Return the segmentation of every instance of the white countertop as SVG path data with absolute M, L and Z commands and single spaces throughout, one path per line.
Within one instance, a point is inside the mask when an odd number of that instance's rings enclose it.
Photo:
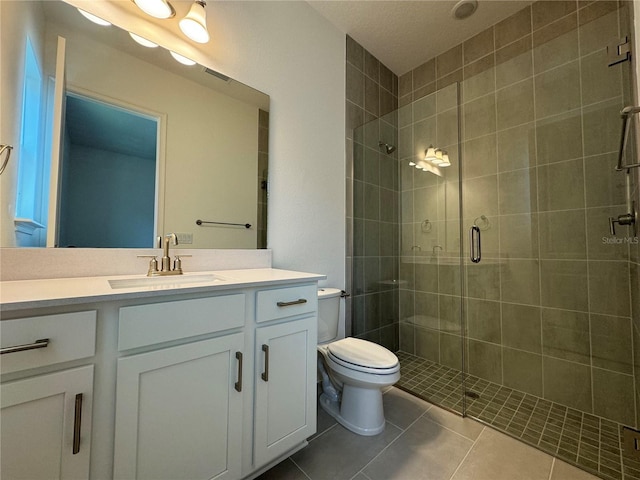
M 69 305 L 82 303 L 140 298 L 146 298 L 178 294 L 218 291 L 244 287 L 254 287 L 267 284 L 272 285 L 284 284 L 293 281 L 317 281 L 327 279 L 324 275 L 268 268 L 258 269 L 224 270 L 220 271 L 192 272 L 176 277 L 148 277 L 142 275 L 82 277 L 12 281 L 0 282 L 0 311 L 12 311 L 22 309 Z M 127 288 L 112 288 L 109 280 L 147 279 L 152 281 L 159 279 L 167 283 Z M 202 281 L 205 275 L 215 276 L 216 280 Z M 186 282 L 189 277 L 194 277 L 194 283 Z M 170 279 L 176 279 L 176 283 L 172 283 Z

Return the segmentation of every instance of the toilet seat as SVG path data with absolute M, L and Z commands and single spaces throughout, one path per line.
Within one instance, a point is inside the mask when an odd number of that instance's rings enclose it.
M 394 354 L 384 347 L 365 340 L 349 337 L 344 339 L 333 342 L 327 345 L 327 353 L 331 360 L 344 367 L 355 371 L 380 375 L 390 375 L 398 372 L 400 367 L 398 359 Z

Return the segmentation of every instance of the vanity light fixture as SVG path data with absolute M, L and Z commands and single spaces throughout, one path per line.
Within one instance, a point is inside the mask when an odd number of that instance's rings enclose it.
M 159 46 L 158 45 L 138 35 L 131 32 L 129 32 L 129 34 L 134 41 L 141 45 L 145 47 L 151 48 L 155 48 Z
M 431 144 L 425 152 L 425 161 L 433 162 L 437 160 L 436 156 L 435 149 Z
M 182 64 L 184 65 L 191 66 L 196 64 L 196 62 L 188 58 L 176 53 L 172 51 L 170 51 L 171 56 L 177 61 Z
M 424 160 L 438 167 L 447 167 L 451 165 L 449 157 L 447 152 L 442 150 L 443 149 L 433 147 L 431 144 L 425 152 Z
M 110 26 L 113 25 L 109 22 L 103 19 L 85 11 L 78 8 L 79 13 L 92 22 L 101 26 Z
M 166 19 L 175 16 L 175 10 L 169 2 L 165 0 L 132 0 L 138 7 L 147 14 L 156 18 L 162 19 Z
M 210 39 L 206 24 L 206 2 L 203 0 L 196 0 L 191 7 L 188 13 L 179 23 L 180 28 L 185 35 L 194 41 L 200 43 L 207 43 Z

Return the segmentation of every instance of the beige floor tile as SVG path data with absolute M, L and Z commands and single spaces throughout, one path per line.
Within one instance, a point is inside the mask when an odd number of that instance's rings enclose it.
M 395 440 L 392 444 L 364 469 L 364 473 L 373 480 L 449 480 L 454 471 L 473 445 L 472 441 L 437 424 L 421 417 Z
M 553 468 L 551 476 L 549 480 L 598 480 L 598 477 L 577 468 L 563 461 L 556 459 L 553 465 Z
M 553 457 L 539 451 L 512 438 L 486 427 L 480 435 L 470 453 L 464 460 L 451 480 L 548 480 L 550 475 Z
M 354 476 L 400 434 L 401 430 L 387 422 L 384 432 L 375 436 L 360 436 L 346 429 L 341 425 L 336 425 L 310 442 L 307 447 L 294 454 L 291 458 L 305 474 L 314 480 L 348 480 Z
M 260 476 L 255 480 L 308 480 L 308 478 L 290 459 L 286 459 Z
M 353 478 L 352 480 L 370 480 L 367 476 L 362 473 L 360 473 L 354 477 Z
M 384 412 L 386 420 L 396 426 L 404 430 L 412 423 L 416 420 L 426 411 L 432 407 L 432 405 L 408 393 L 396 388 L 392 388 L 385 393 L 383 397 Z
M 472 440 L 476 440 L 484 428 L 483 425 L 470 418 L 463 418 L 455 414 L 441 408 L 434 406 L 425 413 L 424 418 L 434 422 L 458 433 Z

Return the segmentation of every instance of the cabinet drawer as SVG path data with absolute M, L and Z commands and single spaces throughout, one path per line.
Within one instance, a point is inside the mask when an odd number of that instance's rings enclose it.
M 1 333 L 0 344 L 3 349 L 16 346 L 34 344 L 37 340 L 48 339 L 47 347 L 2 354 L 0 365 L 0 370 L 2 374 L 59 363 L 72 360 L 90 357 L 95 354 L 96 318 L 96 311 L 87 311 L 1 321 L 0 325 Z
M 259 291 L 257 294 L 256 309 L 256 320 L 258 323 L 291 316 L 313 312 L 317 311 L 317 287 L 313 285 L 298 286 Z
M 243 326 L 245 322 L 245 294 L 240 294 L 230 295 L 126 307 L 121 308 L 119 314 L 119 332 L 118 347 L 120 351 L 163 342 L 216 332 Z

